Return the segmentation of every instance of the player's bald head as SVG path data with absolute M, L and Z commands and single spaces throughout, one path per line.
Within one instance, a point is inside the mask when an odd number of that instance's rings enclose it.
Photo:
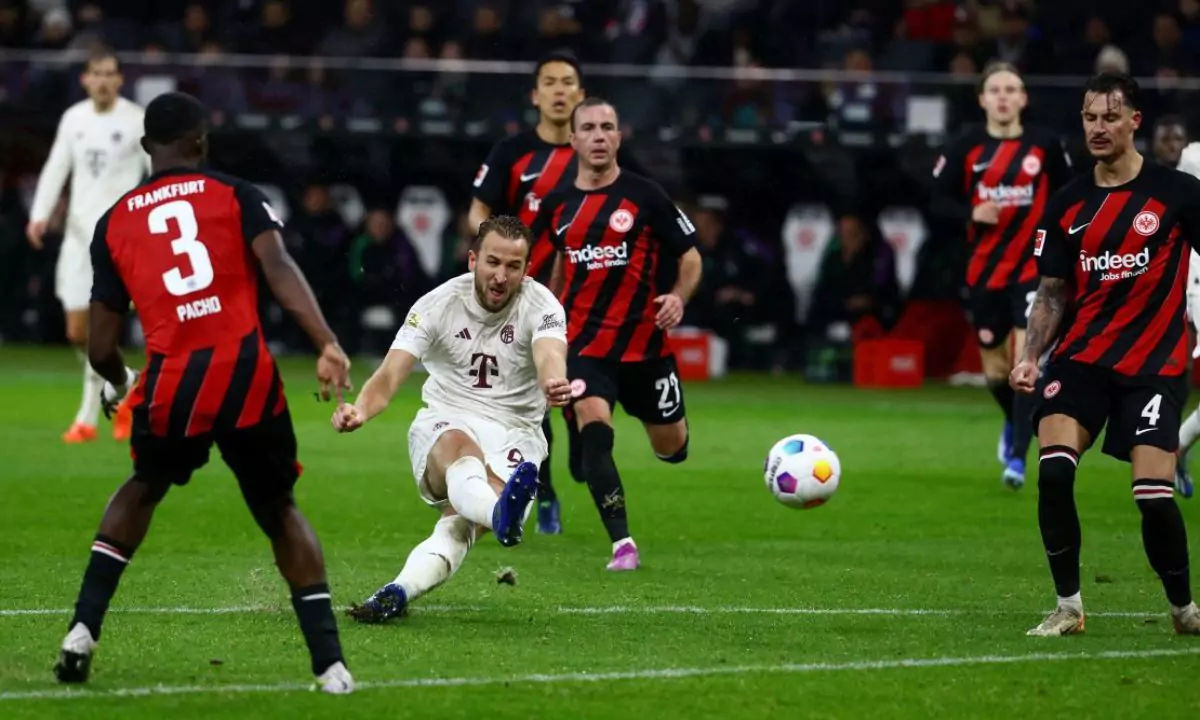
M 207 130 L 207 110 L 201 102 L 192 96 L 181 92 L 172 92 L 158 96 L 147 106 L 144 117 L 145 149 L 152 155 L 157 151 L 173 147 L 186 157 L 190 153 L 203 154 L 202 142 Z

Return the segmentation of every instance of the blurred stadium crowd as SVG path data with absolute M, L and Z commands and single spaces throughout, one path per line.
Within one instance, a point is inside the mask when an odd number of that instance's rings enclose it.
M 892 328 L 912 301 L 957 303 L 964 259 L 961 231 L 927 213 L 930 176 L 938 146 L 965 124 L 982 120 L 975 97 L 977 72 L 991 59 L 1010 61 L 1025 73 L 1031 101 L 1025 120 L 1055 128 L 1077 156 L 1080 77 L 1105 68 L 1126 70 L 1146 80 L 1149 122 L 1171 113 L 1194 125 L 1200 52 L 1200 0 L 1129 3 L 1104 0 L 218 0 L 0 0 L 0 336 L 9 341 L 57 342 L 62 325 L 52 290 L 53 251 L 33 253 L 23 238 L 31 191 L 63 109 L 84 98 L 77 79 L 83 53 L 101 44 L 122 52 L 126 97 L 141 102 L 174 87 L 195 94 L 214 110 L 214 165 L 269 187 L 288 220 L 288 239 L 351 346 L 374 349 L 392 333 L 368 311 L 383 306 L 402 312 L 422 291 L 462 268 L 471 177 L 492 143 L 537 119 L 528 102 L 531 62 L 552 49 L 571 48 L 583 62 L 586 91 L 613 99 L 621 113 L 627 141 L 643 165 L 693 214 L 707 262 L 703 293 L 689 308 L 688 324 L 713 329 L 732 343 L 732 364 L 750 367 L 810 367 L 817 350 L 848 341 L 842 325 Z M 279 342 L 300 344 L 293 329 L 280 325 Z

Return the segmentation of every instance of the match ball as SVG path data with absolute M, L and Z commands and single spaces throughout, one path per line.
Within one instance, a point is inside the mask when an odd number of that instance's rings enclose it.
M 823 442 L 814 436 L 803 434 L 796 434 L 781 439 L 770 450 L 764 468 L 766 486 L 776 500 L 788 507 L 806 509 L 817 507 L 827 502 L 837 490 L 840 480 L 840 461 L 836 453 Z

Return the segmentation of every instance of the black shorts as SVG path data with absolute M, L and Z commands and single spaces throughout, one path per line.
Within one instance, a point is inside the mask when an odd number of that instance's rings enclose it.
M 626 362 L 574 355 L 568 358 L 568 375 L 572 382 L 576 400 L 588 397 L 603 397 L 612 408 L 618 400 L 628 414 L 648 424 L 672 424 L 686 417 L 682 384 L 679 379 L 674 355 L 632 362 Z
M 1109 369 L 1072 361 L 1055 361 L 1047 364 L 1037 386 L 1034 428 L 1041 418 L 1056 414 L 1063 414 L 1075 420 L 1089 433 L 1093 442 L 1108 424 L 1101 452 L 1123 461 L 1129 461 L 1132 448 L 1140 444 L 1172 452 L 1177 449 L 1182 413 L 1187 397 L 1187 376 L 1126 376 Z
M 154 485 L 187 485 L 194 471 L 207 464 L 212 446 L 216 444 L 225 463 L 235 475 L 246 499 L 269 499 L 290 493 L 302 471 L 297 458 L 297 443 L 289 410 L 285 411 L 262 423 L 228 432 L 210 433 L 185 438 L 156 436 L 150 432 L 148 413 L 135 410 L 131 439 L 131 454 L 133 458 L 135 479 Z
M 980 346 L 987 349 L 999 347 L 1005 343 L 1013 328 L 1025 330 L 1039 282 L 1035 280 L 1027 283 L 1014 285 L 1000 289 L 989 289 L 983 286 L 969 289 L 967 309 Z

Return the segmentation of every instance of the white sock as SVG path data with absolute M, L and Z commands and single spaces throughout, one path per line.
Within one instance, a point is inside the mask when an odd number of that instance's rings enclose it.
M 101 394 L 105 381 L 85 360 L 84 371 L 83 392 L 79 409 L 74 422 L 96 427 L 101 406 Z
M 474 525 L 461 515 L 441 518 L 435 525 L 433 534 L 413 549 L 408 557 L 404 566 L 393 582 L 403 589 L 409 602 L 427 593 L 452 577 L 460 566 L 473 542 Z
M 1078 592 L 1073 595 L 1068 597 L 1058 597 L 1058 606 L 1072 609 L 1082 614 L 1083 608 L 1081 593 Z
M 1200 436 L 1200 407 L 1189 415 L 1180 427 L 1179 434 L 1179 449 L 1181 453 L 1186 453 Z
M 493 511 L 499 495 L 488 483 L 486 470 L 482 461 L 471 456 L 458 459 L 446 469 L 446 483 L 450 503 L 459 514 L 474 523 L 491 529 Z

